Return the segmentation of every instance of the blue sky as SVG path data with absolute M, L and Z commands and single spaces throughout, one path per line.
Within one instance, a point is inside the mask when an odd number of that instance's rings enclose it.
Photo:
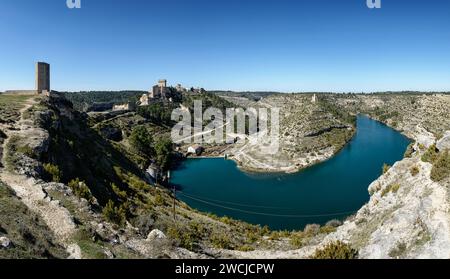
M 382 9 L 368 10 L 365 0 L 123 0 L 82 0 L 82 9 L 72 11 L 66 7 L 66 0 L 0 0 L 0 90 L 34 88 L 34 63 L 41 60 L 52 64 L 52 90 L 115 90 L 130 89 L 147 90 L 160 78 L 167 78 L 170 84 L 181 83 L 187 86 L 199 86 L 209 89 L 254 90 L 272 90 L 290 92 L 317 91 L 350 92 L 396 90 L 450 91 L 450 0 L 382 0 Z

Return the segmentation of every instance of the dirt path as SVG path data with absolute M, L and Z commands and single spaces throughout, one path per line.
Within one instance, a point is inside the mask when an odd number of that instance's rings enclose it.
M 44 190 L 45 183 L 38 181 L 34 178 L 23 175 L 16 174 L 10 171 L 6 167 L 0 170 L 0 179 L 14 191 L 17 197 L 32 211 L 38 214 L 43 220 L 54 234 L 57 240 L 66 248 L 72 258 L 80 258 L 80 250 L 77 244 L 70 243 L 70 239 L 76 232 L 76 226 L 68 210 L 61 206 L 59 201 L 51 199 Z M 34 127 L 32 121 L 24 119 L 24 112 L 37 103 L 36 98 L 30 97 L 24 104 L 20 111 L 20 120 L 13 125 L 14 130 L 5 130 L 5 133 L 8 137 L 3 144 L 4 153 L 2 160 L 5 166 L 6 147 L 9 141 L 12 136 L 32 137 L 39 137 L 43 132 L 41 129 Z

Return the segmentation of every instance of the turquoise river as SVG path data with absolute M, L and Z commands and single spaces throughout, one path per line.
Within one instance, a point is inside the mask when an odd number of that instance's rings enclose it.
M 368 187 L 382 172 L 382 167 L 384 163 L 391 165 L 402 158 L 407 146 L 410 141 L 400 133 L 380 123 L 361 115 L 357 120 L 357 131 L 353 139 L 335 156 L 329 160 L 294 174 L 249 174 L 238 169 L 234 161 L 221 159 L 188 159 L 172 175 L 172 182 L 178 189 L 177 197 L 200 211 L 213 213 L 219 216 L 227 216 L 255 224 L 266 225 L 273 229 L 291 230 L 296 229 L 302 229 L 305 225 L 314 223 L 323 224 L 332 219 L 344 219 L 355 212 L 369 200 Z

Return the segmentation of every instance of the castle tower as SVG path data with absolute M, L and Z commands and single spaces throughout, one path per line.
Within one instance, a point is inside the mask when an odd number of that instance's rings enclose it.
M 50 92 L 50 65 L 46 63 L 42 62 L 38 62 L 36 65 L 36 88 L 37 94 L 41 94 L 45 91 Z
M 166 88 L 167 86 L 167 80 L 163 79 L 160 79 L 158 82 L 159 87 L 162 88 Z

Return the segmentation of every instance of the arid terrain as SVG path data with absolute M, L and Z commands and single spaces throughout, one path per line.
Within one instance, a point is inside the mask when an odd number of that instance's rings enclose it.
M 198 212 L 173 198 L 170 190 L 146 178 L 145 171 L 149 160 L 163 164 L 159 146 L 160 139 L 170 131 L 169 126 L 134 112 L 89 115 L 73 109 L 72 104 L 60 96 L 8 95 L 0 94 L 0 138 L 2 158 L 0 172 L 0 258 L 310 258 L 446 258 L 450 257 L 450 216 L 449 211 L 450 161 L 448 151 L 450 147 L 450 94 L 408 94 L 340 95 L 318 94 L 314 103 L 311 94 L 272 94 L 257 101 L 241 97 L 225 97 L 229 102 L 244 106 L 281 107 L 281 152 L 273 157 L 262 156 L 250 147 L 233 157 L 243 169 L 255 171 L 273 171 L 292 172 L 330 158 L 350 140 L 355 130 L 354 115 L 364 113 L 398 130 L 413 140 L 403 160 L 386 169 L 368 188 L 371 200 L 353 216 L 344 221 L 332 220 L 324 226 L 311 224 L 301 231 L 271 231 L 266 228 Z M 141 126 L 152 135 L 155 151 L 148 157 L 136 150 L 134 126 Z M 221 149 L 217 155 L 229 152 Z

